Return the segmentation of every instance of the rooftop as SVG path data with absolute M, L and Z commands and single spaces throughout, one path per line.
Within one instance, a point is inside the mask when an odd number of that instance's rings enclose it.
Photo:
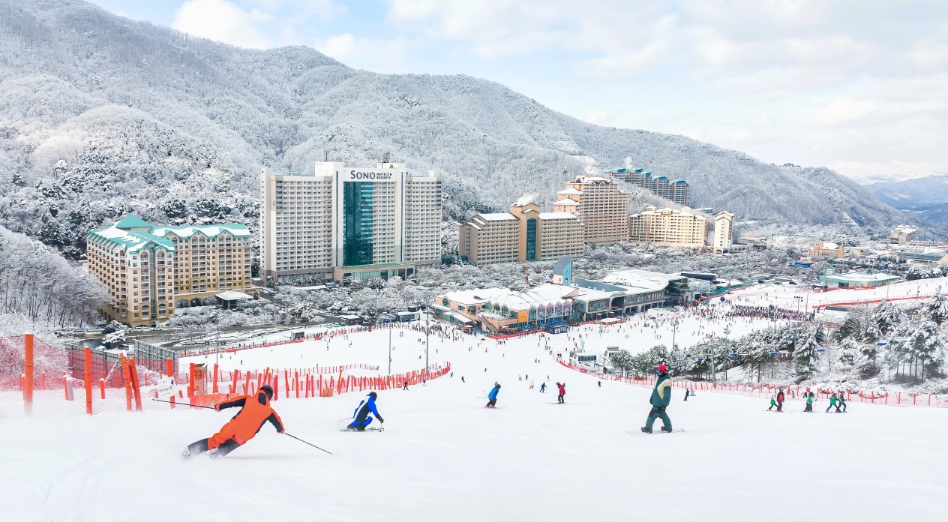
M 542 220 L 550 220 L 577 219 L 576 215 L 566 212 L 546 212 L 542 213 L 539 213 L 539 218 Z
M 674 280 L 683 279 L 683 276 L 676 274 L 667 274 L 635 269 L 617 271 L 609 274 L 602 280 L 604 282 L 644 292 L 654 292 L 663 290 L 668 286 L 669 282 Z
M 221 224 L 217 225 L 200 225 L 178 226 L 154 227 L 151 232 L 155 235 L 163 237 L 172 234 L 182 238 L 189 238 L 199 233 L 208 237 L 213 238 L 217 237 L 225 231 L 236 237 L 244 237 L 248 238 L 252 235 L 245 225 L 241 224 Z
M 487 214 L 479 214 L 479 217 L 486 221 L 495 221 L 514 220 L 518 219 L 510 213 L 489 213 Z

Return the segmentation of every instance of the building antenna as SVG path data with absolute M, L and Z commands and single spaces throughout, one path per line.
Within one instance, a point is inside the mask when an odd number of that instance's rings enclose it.
M 324 150 L 324 161 L 327 162 L 328 162 L 328 151 Z

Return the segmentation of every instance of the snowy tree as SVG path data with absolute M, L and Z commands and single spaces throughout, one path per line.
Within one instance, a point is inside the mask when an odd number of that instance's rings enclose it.
M 612 353 L 609 358 L 612 367 L 620 371 L 623 376 L 626 372 L 633 367 L 634 362 L 633 358 L 629 352 L 625 350 L 620 350 L 620 351 Z
M 941 285 L 936 288 L 931 298 L 926 301 L 922 308 L 923 314 L 928 318 L 936 323 L 941 324 L 948 320 L 948 296 L 944 295 Z

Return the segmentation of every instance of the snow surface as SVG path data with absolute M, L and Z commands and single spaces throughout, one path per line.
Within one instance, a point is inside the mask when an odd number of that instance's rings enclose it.
M 841 289 L 822 292 L 808 292 L 806 288 L 793 285 L 763 284 L 733 291 L 725 298 L 736 304 L 752 306 L 764 306 L 771 304 L 782 308 L 795 310 L 799 307 L 801 311 L 807 304 L 811 310 L 820 305 L 829 305 L 841 303 L 862 303 L 877 302 L 884 299 L 897 300 L 924 298 L 931 296 L 940 286 L 943 293 L 948 293 L 948 278 L 934 278 L 909 281 L 904 281 L 881 287 L 866 289 Z M 803 299 L 797 300 L 797 295 Z
M 499 345 L 465 336 L 460 343 L 432 337 L 432 363 L 451 360 L 455 374 L 406 390 L 382 390 L 377 406 L 386 420 L 384 433 L 339 433 L 361 397 L 358 393 L 327 398 L 275 402 L 289 432 L 335 453 L 331 456 L 275 433 L 268 424 L 255 439 L 225 458 L 181 460 L 178 455 L 188 443 L 213 434 L 231 415 L 207 410 L 153 410 L 142 413 L 108 412 L 91 417 L 82 415 L 80 403 L 67 403 L 74 415 L 0 418 L 3 480 L 0 497 L 6 521 L 322 520 L 508 521 L 519 520 L 569 521 L 631 516 L 635 519 L 748 521 L 941 519 L 948 486 L 944 468 L 948 427 L 943 410 L 850 404 L 847 415 L 823 414 L 826 404 L 817 402 L 815 415 L 801 415 L 802 403 L 788 402 L 786 414 L 767 413 L 765 399 L 699 393 L 684 403 L 679 389 L 668 411 L 680 434 L 647 436 L 638 432 L 648 411 L 649 389 L 607 381 L 598 389 L 595 378 L 561 367 L 531 335 Z M 353 345 L 337 337 L 326 352 L 322 341 L 240 352 L 245 364 L 296 364 L 301 354 L 305 362 L 384 364 L 388 332 L 350 334 Z M 402 339 L 395 332 L 394 372 L 419 367 L 420 334 L 409 330 Z M 628 340 L 613 326 L 600 338 L 595 327 L 575 333 L 589 334 L 589 350 L 613 344 L 650 346 L 654 339 Z M 567 382 L 566 405 L 555 405 L 555 388 L 539 394 L 540 382 Z M 502 384 L 497 410 L 484 410 L 485 394 L 496 380 Z M 564 334 L 550 337 L 554 352 L 563 351 L 569 342 Z

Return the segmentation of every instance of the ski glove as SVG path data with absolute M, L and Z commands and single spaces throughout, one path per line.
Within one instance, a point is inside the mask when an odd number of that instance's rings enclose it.
M 382 417 L 378 416 L 377 417 L 380 423 L 384 424 L 384 419 Z

